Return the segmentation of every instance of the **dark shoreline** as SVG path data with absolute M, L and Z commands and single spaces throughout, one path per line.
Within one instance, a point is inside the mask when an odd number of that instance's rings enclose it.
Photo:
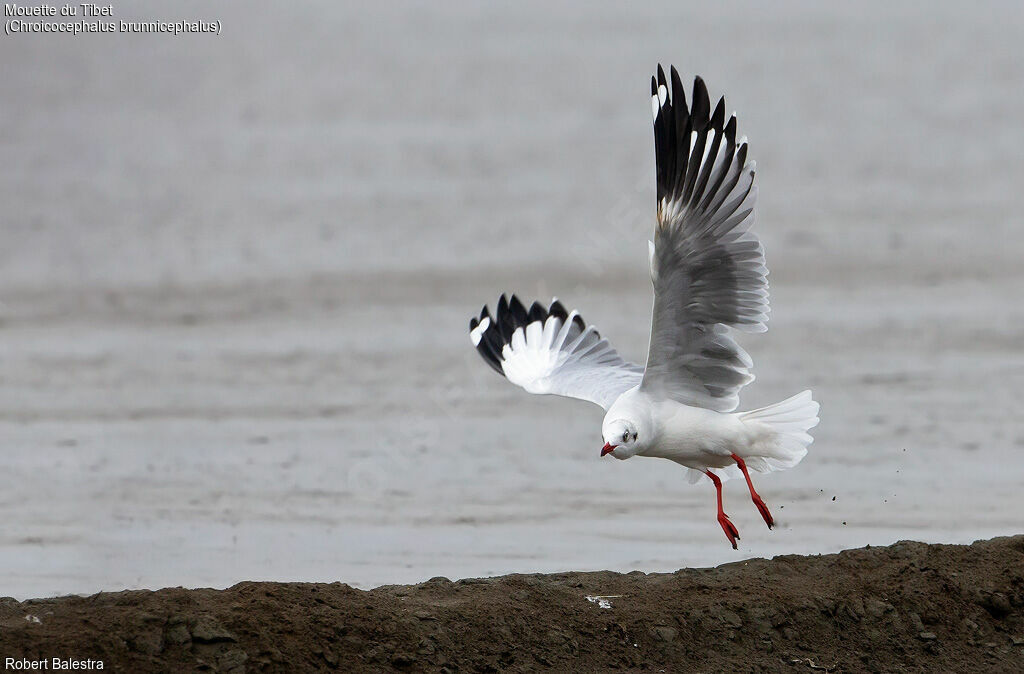
M 341 584 L 243 582 L 225 590 L 171 588 L 23 601 L 0 599 L 0 658 L 102 660 L 106 671 L 449 671 L 793 671 L 797 672 L 906 671 L 1024 671 L 1024 534 L 957 546 L 906 542 L 821 556 L 783 556 L 665 574 L 603 572 L 521 575 L 454 581 L 439 578 L 414 586 L 387 586 L 364 592 Z M 586 597 L 609 596 L 610 609 Z

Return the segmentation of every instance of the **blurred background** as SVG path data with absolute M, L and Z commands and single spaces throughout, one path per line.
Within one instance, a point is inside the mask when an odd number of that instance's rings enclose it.
M 1017 201 L 1024 178 L 1024 61 L 1019 57 L 1024 14 L 1018 4 L 890 3 L 532 3 L 262 3 L 229 1 L 115 4 L 113 20 L 222 20 L 222 35 L 0 35 L 0 229 L 0 513 L 0 595 L 31 596 L 175 585 L 224 587 L 241 580 L 343 581 L 358 587 L 503 573 L 601 569 L 659 571 L 786 553 L 816 553 L 904 539 L 954 543 L 1021 531 L 1024 436 L 1018 396 L 1024 387 L 1024 233 Z M 740 409 L 760 407 L 811 386 L 823 408 L 814 446 L 800 467 L 756 481 L 781 526 L 769 533 L 740 484 L 727 483 L 726 508 L 743 536 L 739 552 L 730 549 L 715 519 L 713 488 L 686 484 L 684 470 L 666 462 L 599 460 L 601 410 L 582 402 L 528 395 L 490 372 L 469 345 L 467 319 L 505 290 L 576 307 L 630 359 L 645 360 L 651 299 L 646 242 L 654 222 L 654 163 L 648 79 L 659 61 L 705 78 L 714 98 L 725 93 L 760 169 L 757 231 L 766 245 L 774 309 L 768 334 L 742 337 L 759 379 L 744 391 Z

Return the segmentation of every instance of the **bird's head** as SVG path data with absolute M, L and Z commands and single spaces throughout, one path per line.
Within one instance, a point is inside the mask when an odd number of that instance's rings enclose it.
M 602 434 L 605 444 L 601 451 L 601 457 L 610 454 L 620 460 L 627 459 L 637 454 L 643 446 L 644 438 L 640 437 L 640 432 L 636 423 L 626 419 L 617 419 L 603 423 Z

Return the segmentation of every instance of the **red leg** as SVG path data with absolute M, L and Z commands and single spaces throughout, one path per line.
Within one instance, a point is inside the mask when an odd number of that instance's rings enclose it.
M 773 527 L 774 521 L 772 516 L 764 502 L 755 490 L 743 459 L 733 452 L 731 456 L 736 462 L 745 477 L 751 496 L 752 500 L 766 523 L 769 529 Z
M 717 518 L 727 537 L 733 548 L 737 550 L 737 545 L 736 541 L 740 539 L 738 531 L 723 510 L 723 505 L 722 484 L 720 479 L 714 474 L 708 470 L 704 470 L 705 474 L 711 479 L 716 488 L 717 494 L 717 503 L 718 513 Z

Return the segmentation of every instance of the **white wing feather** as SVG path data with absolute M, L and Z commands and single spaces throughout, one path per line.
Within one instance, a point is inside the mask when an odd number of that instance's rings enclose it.
M 577 312 L 567 313 L 556 298 L 547 310 L 535 302 L 528 312 L 514 295 L 510 302 L 502 295 L 493 320 L 487 307 L 470 323 L 470 334 L 474 345 L 488 363 L 511 382 L 531 393 L 560 395 L 590 401 L 606 409 L 625 391 L 640 384 L 644 369 L 624 360 L 595 327 L 586 325 Z

